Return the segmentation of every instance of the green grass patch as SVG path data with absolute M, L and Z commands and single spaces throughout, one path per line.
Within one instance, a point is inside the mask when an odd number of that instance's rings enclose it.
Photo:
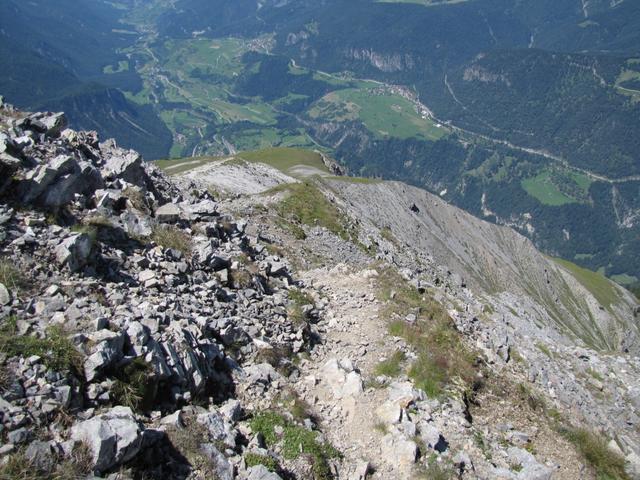
M 277 460 L 272 457 L 258 454 L 253 452 L 250 452 L 244 455 L 244 459 L 246 464 L 249 468 L 259 465 L 265 466 L 269 471 L 273 472 L 277 472 L 280 468 Z
M 376 375 L 383 375 L 391 377 L 396 377 L 401 374 L 402 368 L 402 363 L 406 360 L 406 356 L 403 351 L 397 350 L 387 359 L 380 362 L 376 365 L 375 371 Z
M 322 156 L 317 152 L 304 149 L 280 147 L 240 153 L 238 157 L 249 162 L 262 163 L 269 165 L 287 174 L 295 175 L 296 167 L 308 167 L 319 171 L 319 173 L 327 173 L 329 172 L 322 160 Z
M 551 181 L 550 173 L 547 170 L 535 176 L 521 181 L 521 185 L 526 192 L 531 196 L 535 198 L 542 204 L 552 206 L 560 206 L 576 202 L 576 200 L 560 191 Z
M 569 261 L 563 259 L 553 258 L 554 261 L 569 271 L 597 300 L 603 307 L 608 308 L 613 304 L 619 301 L 620 297 L 613 283 L 601 274 L 581 267 Z
M 303 455 L 307 455 L 311 458 L 314 477 L 317 480 L 326 480 L 331 479 L 332 475 L 328 460 L 340 457 L 340 452 L 328 443 L 320 441 L 318 432 L 310 430 L 290 422 L 281 415 L 272 411 L 265 411 L 254 416 L 249 423 L 253 432 L 262 434 L 268 446 L 272 447 L 281 440 L 283 457 L 292 461 Z M 282 434 L 281 439 L 276 432 L 276 427 L 282 428 Z
M 598 480 L 629 480 L 630 477 L 625 473 L 625 459 L 609 449 L 607 440 L 604 436 L 595 434 L 585 429 L 579 428 L 561 428 L 560 433 L 572 443 L 594 469 Z
M 71 371 L 82 372 L 82 357 L 68 338 L 61 326 L 52 326 L 46 330 L 44 339 L 29 335 L 19 335 L 17 327 L 17 317 L 8 317 L 0 327 L 0 351 L 10 357 L 20 356 L 25 358 L 35 355 L 39 356 L 47 367 L 60 372 Z
M 337 207 L 326 198 L 316 185 L 309 181 L 300 183 L 281 185 L 270 192 L 287 191 L 285 198 L 277 204 L 275 208 L 280 217 L 288 221 L 313 227 L 318 226 L 323 227 L 345 240 L 351 240 L 358 237 L 355 233 L 347 227 L 347 217 L 339 211 Z
M 423 118 L 412 102 L 401 96 L 379 88 L 363 89 L 352 89 L 334 91 L 328 94 L 316 103 L 309 111 L 309 115 L 313 118 L 320 118 L 340 122 L 359 120 L 378 138 L 384 138 L 393 137 L 402 139 L 413 138 L 420 138 L 428 140 L 436 140 L 448 134 L 448 129 L 438 125 L 428 118 Z
M 378 184 L 383 182 L 383 180 L 375 178 L 364 177 L 342 176 L 330 176 L 325 178 L 332 181 L 336 181 L 340 182 L 358 184 Z
M 432 398 L 440 397 L 448 386 L 461 385 L 469 392 L 474 385 L 477 374 L 475 363 L 476 355 L 463 344 L 453 322 L 443 306 L 419 291 L 405 280 L 393 269 L 387 268 L 382 270 L 377 278 L 377 288 L 382 299 L 386 300 L 386 304 L 382 309 L 382 314 L 390 319 L 388 326 L 391 335 L 403 337 L 416 351 L 417 357 L 409 369 L 409 376 L 419 388 Z M 418 312 L 417 320 L 413 325 L 402 320 L 410 312 Z

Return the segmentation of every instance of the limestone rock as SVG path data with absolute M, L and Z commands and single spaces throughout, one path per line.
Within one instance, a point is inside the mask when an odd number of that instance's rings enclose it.
M 93 454 L 93 467 L 98 471 L 104 471 L 130 460 L 139 452 L 142 444 L 142 435 L 143 431 L 137 422 L 130 408 L 118 406 L 105 413 L 75 425 L 71 428 L 71 439 L 77 442 L 83 442 L 90 448 Z
M 56 248 L 54 253 L 58 262 L 63 265 L 67 265 L 72 272 L 80 269 L 87 264 L 92 248 L 92 240 L 87 234 L 82 233 L 73 235 L 62 241 Z

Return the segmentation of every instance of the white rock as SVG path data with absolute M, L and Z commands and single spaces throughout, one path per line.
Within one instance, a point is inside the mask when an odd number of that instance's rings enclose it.
M 77 442 L 82 442 L 90 448 L 93 454 L 93 466 L 98 471 L 104 471 L 130 460 L 139 452 L 142 442 L 142 430 L 136 420 L 130 408 L 118 406 L 101 415 L 75 425 L 71 428 L 71 438 Z

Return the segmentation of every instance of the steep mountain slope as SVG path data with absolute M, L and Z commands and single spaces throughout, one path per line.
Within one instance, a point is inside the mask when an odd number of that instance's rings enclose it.
M 247 158 L 201 159 L 161 164 L 176 175 L 170 178 L 112 140 L 100 142 L 95 133 L 66 130 L 64 115 L 22 112 L 0 104 L 0 164 L 5 180 L 0 187 L 0 408 L 4 442 L 0 452 L 0 477 L 40 479 L 98 477 L 243 480 L 447 478 L 524 480 L 534 478 L 627 480 L 640 474 L 638 416 L 627 406 L 637 404 L 640 365 L 631 333 L 623 346 L 611 339 L 621 330 L 637 331 L 629 295 L 602 277 L 594 278 L 568 264 L 558 268 L 515 232 L 477 220 L 427 193 L 402 184 L 331 176 L 332 162 L 322 153 L 279 149 L 241 154 Z M 548 295 L 571 289 L 556 307 L 568 316 L 557 322 Z
M 377 341 L 388 348 L 390 339 L 375 340 L 379 334 L 378 314 L 390 321 L 399 318 L 384 310 L 373 312 L 367 296 L 353 306 L 340 293 L 350 282 L 356 285 L 367 280 L 353 273 L 343 285 L 340 267 L 331 267 L 342 260 L 350 265 L 376 265 L 373 258 L 367 261 L 362 250 L 348 248 L 335 239 L 331 232 L 345 235 L 318 210 L 308 217 L 302 204 L 293 216 L 279 206 L 288 195 L 304 205 L 300 192 L 291 186 L 303 180 L 305 190 L 319 189 L 344 215 L 344 223 L 357 231 L 361 248 L 405 272 L 416 286 L 446 304 L 459 329 L 486 352 L 490 363 L 513 365 L 558 406 L 567 407 L 583 421 L 615 436 L 631 456 L 637 447 L 633 412 L 627 407 L 635 402 L 638 372 L 635 360 L 638 347 L 637 300 L 628 292 L 602 276 L 544 256 L 527 239 L 508 228 L 496 226 L 477 219 L 422 190 L 397 182 L 380 182 L 325 176 L 314 181 L 285 176 L 276 168 L 245 163 L 236 159 L 211 160 L 194 163 L 182 162 L 178 175 L 188 188 L 210 186 L 224 197 L 234 193 L 244 193 L 239 199 L 232 195 L 223 203 L 226 210 L 253 216 L 258 235 L 273 242 L 273 247 L 296 253 L 298 268 L 309 269 L 315 284 L 322 284 L 327 292 L 342 303 L 347 312 L 338 314 L 336 337 L 343 341 L 336 348 L 355 352 L 369 341 Z M 339 417 L 349 435 L 356 435 L 357 425 L 369 422 L 353 412 Z M 368 402 L 385 402 L 376 396 L 357 398 L 355 411 L 371 409 Z M 589 373 L 592 369 L 609 372 L 603 386 Z M 384 451 L 374 436 L 365 448 Z M 383 477 L 388 473 L 385 454 L 380 452 Z M 420 315 L 430 310 L 424 304 L 412 312 Z M 372 371 L 366 355 L 361 364 L 364 371 Z M 401 285 L 391 280 L 397 295 L 403 295 Z M 569 470 L 553 478 L 573 478 Z M 495 471 L 482 478 L 501 478 Z M 325 265 L 329 272 L 312 270 Z M 363 308 L 362 318 L 353 312 Z M 626 366 L 617 370 L 617 361 Z M 267 155 L 263 161 L 274 164 Z M 412 322 L 411 314 L 402 320 Z M 375 286 L 364 290 L 375 292 Z M 497 375 L 508 375 L 506 369 Z M 474 461 L 479 470 L 485 468 Z
M 126 31 L 118 21 L 122 11 L 105 2 L 15 2 L 11 0 L 0 4 L 0 57 L 5 68 L 0 76 L 0 90 L 7 99 L 24 108 L 58 110 L 66 110 L 72 123 L 76 128 L 95 129 L 105 136 L 117 136 L 124 146 L 135 147 L 151 160 L 167 156 L 171 141 L 171 133 L 152 109 L 129 101 L 121 92 L 108 87 L 139 89 L 141 84 L 136 72 L 128 70 L 109 75 L 104 75 L 104 69 L 121 61 L 124 57 L 117 50 L 131 44 L 136 37 L 136 32 Z

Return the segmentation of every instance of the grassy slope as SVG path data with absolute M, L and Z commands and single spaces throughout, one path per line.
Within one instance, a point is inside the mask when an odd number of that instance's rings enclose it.
M 554 258 L 555 261 L 570 272 L 587 290 L 589 290 L 603 307 L 608 308 L 613 304 L 619 301 L 620 297 L 613 283 L 601 274 L 586 269 L 566 260 Z
M 171 174 L 179 174 L 202 166 L 211 162 L 217 162 L 227 159 L 235 159 L 242 160 L 253 163 L 263 163 L 277 169 L 286 174 L 294 176 L 299 174 L 295 171 L 299 167 L 306 167 L 320 173 L 328 173 L 329 171 L 323 162 L 320 154 L 316 152 L 308 150 L 293 148 L 285 148 L 279 147 L 239 153 L 234 157 L 207 157 L 187 158 L 172 160 L 160 160 L 155 162 L 157 166 Z

